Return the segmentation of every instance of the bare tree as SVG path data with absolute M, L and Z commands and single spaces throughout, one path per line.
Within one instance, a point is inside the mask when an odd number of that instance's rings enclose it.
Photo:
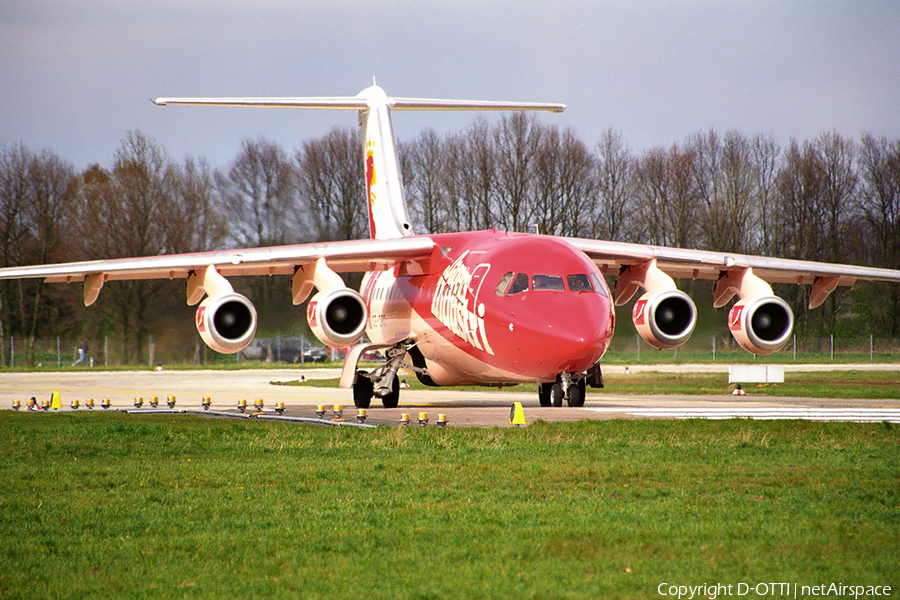
M 494 143 L 494 137 L 488 123 L 483 119 L 478 119 L 468 130 L 465 135 L 465 146 L 472 159 L 472 170 L 468 173 L 470 181 L 467 185 L 474 225 L 471 229 L 487 229 L 493 226 L 499 225 L 499 220 L 494 217 L 495 199 L 499 185 L 497 180 L 498 158 Z
M 862 184 L 862 210 L 869 228 L 865 239 L 871 240 L 866 246 L 870 263 L 885 268 L 900 269 L 900 140 L 888 141 L 885 137 L 877 138 L 870 134 L 865 134 L 862 139 L 860 154 L 860 176 Z M 871 286 L 871 301 L 866 304 L 874 317 L 873 330 L 881 329 L 889 332 L 893 338 L 900 337 L 900 290 L 897 285 L 875 284 Z
M 776 252 L 776 244 L 775 239 L 778 228 L 777 215 L 777 183 L 779 163 L 781 155 L 781 150 L 774 138 L 758 135 L 752 139 L 753 174 L 755 181 L 753 186 L 754 194 L 754 204 L 757 212 L 758 246 L 754 251 L 773 256 Z
M 533 210 L 533 180 L 536 160 L 543 131 L 537 123 L 535 116 L 524 113 L 515 113 L 502 117 L 494 133 L 497 161 L 497 216 L 499 221 L 507 231 L 524 231 L 529 227 Z
M 549 127 L 544 129 L 535 163 L 535 201 L 532 219 L 541 233 L 570 236 L 590 235 L 596 199 L 595 159 L 592 153 L 569 128 L 561 132 L 557 127 Z
M 240 152 L 226 174 L 217 177 L 223 208 L 229 227 L 230 237 L 235 244 L 242 247 L 253 247 L 279 245 L 297 241 L 297 236 L 292 229 L 290 220 L 284 217 L 293 214 L 295 180 L 293 166 L 286 153 L 278 144 L 262 139 L 243 141 Z
M 74 219 L 74 195 L 76 187 L 76 179 L 74 168 L 52 153 L 45 152 L 31 158 L 28 171 L 31 193 L 31 199 L 28 206 L 28 221 L 30 228 L 28 262 L 34 264 L 45 264 L 62 260 L 68 256 L 71 248 L 68 238 Z M 41 324 L 48 325 L 57 319 L 46 319 L 51 311 L 43 311 L 42 303 L 46 302 L 48 293 L 51 301 L 64 297 L 64 291 L 55 286 L 44 286 L 42 280 L 20 281 L 20 305 L 23 325 L 27 322 L 25 331 L 26 341 L 25 351 L 28 363 L 33 365 L 35 340 Z M 25 285 L 30 289 L 25 293 Z
M 305 142 L 295 156 L 298 167 L 298 185 L 302 200 L 297 209 L 302 211 L 309 241 L 317 241 L 366 238 L 368 231 L 368 219 L 365 202 L 363 157 L 359 149 L 358 133 L 354 130 L 334 128 L 323 138 Z
M 696 247 L 698 240 L 698 226 L 696 216 L 698 211 L 699 199 L 694 171 L 694 155 L 690 150 L 682 151 L 676 143 L 668 151 L 659 148 L 646 152 L 638 161 L 636 173 L 638 203 L 644 217 L 642 221 L 645 226 L 644 240 L 651 244 L 681 247 Z
M 446 180 L 443 176 L 446 154 L 444 140 L 431 128 L 424 130 L 413 142 L 403 145 L 403 153 L 416 176 L 406 180 L 407 200 L 412 216 L 422 229 L 423 233 L 435 233 L 446 231 L 446 211 L 448 202 L 444 192 Z
M 83 172 L 77 228 L 80 254 L 89 259 L 148 256 L 167 252 L 172 205 L 176 200 L 174 170 L 170 159 L 156 142 L 139 132 L 128 132 L 114 158 L 112 171 L 107 171 L 96 165 Z M 105 326 L 119 333 L 123 341 L 123 361 L 127 363 L 143 355 L 147 336 L 152 332 L 152 316 L 166 313 L 170 305 L 161 300 L 177 297 L 170 282 L 154 280 L 120 281 L 106 286 L 97 303 L 98 310 L 89 312 L 96 334 Z
M 635 233 L 635 204 L 634 200 L 635 160 L 621 133 L 611 128 L 605 132 L 596 147 L 597 158 L 596 165 L 597 172 L 598 200 L 596 208 L 596 217 L 593 221 L 594 225 L 589 235 L 597 238 L 618 241 L 637 241 L 638 237 Z

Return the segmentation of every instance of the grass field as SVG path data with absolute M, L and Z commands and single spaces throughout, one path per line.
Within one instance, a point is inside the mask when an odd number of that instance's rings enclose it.
M 536 423 L 524 429 L 338 429 L 181 416 L 0 413 L 0 545 L 5 566 L 0 571 L 0 598 L 661 598 L 658 586 L 782 582 L 811 584 L 900 585 L 900 432 L 891 426 L 783 421 L 598 421 L 573 424 Z

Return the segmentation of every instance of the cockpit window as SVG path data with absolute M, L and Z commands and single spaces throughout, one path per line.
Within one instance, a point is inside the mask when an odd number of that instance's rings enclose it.
M 528 291 L 528 278 L 527 274 L 521 273 L 516 275 L 508 292 L 508 295 L 518 294 L 523 292 Z
M 604 281 L 596 273 L 592 273 L 591 278 L 595 290 L 599 293 L 605 297 L 609 297 L 608 294 L 608 289 Z
M 512 272 L 508 272 L 501 277 L 501 278 L 495 289 L 495 294 L 499 296 L 505 296 L 509 287 L 510 281 L 512 280 L 514 273 Z
M 536 274 L 532 277 L 532 290 L 539 290 L 564 291 L 565 289 L 562 276 L 558 275 Z
M 567 276 L 568 287 L 570 291 L 592 291 L 593 289 L 589 277 L 585 274 L 572 274 Z

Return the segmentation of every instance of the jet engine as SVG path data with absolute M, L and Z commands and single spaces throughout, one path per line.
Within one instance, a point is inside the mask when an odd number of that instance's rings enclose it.
M 788 304 L 777 296 L 760 296 L 740 300 L 729 311 L 729 328 L 736 341 L 746 350 L 758 355 L 770 354 L 782 348 L 791 335 L 793 327 L 793 313 Z
M 255 307 L 245 296 L 233 292 L 215 296 L 207 297 L 198 307 L 196 314 L 196 326 L 201 337 L 208 346 L 217 352 L 229 354 L 238 352 L 246 347 L 252 340 L 255 334 L 257 326 L 257 313 Z
M 335 347 L 345 347 L 356 343 L 363 335 L 367 323 L 368 313 L 366 305 L 362 297 L 358 292 L 346 287 L 342 287 L 318 292 L 309 302 L 307 309 L 307 318 L 312 331 L 322 343 Z
M 649 344 L 660 349 L 670 349 L 680 346 L 692 335 L 697 319 L 697 313 L 695 305 L 688 295 L 676 289 L 648 292 L 641 296 L 635 303 L 632 314 L 633 321 L 640 336 Z

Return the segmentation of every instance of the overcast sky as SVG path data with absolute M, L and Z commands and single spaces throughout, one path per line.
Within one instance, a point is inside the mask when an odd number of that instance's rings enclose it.
M 294 150 L 306 139 L 322 136 L 332 127 L 355 127 L 356 117 L 350 112 L 156 107 L 149 100 L 158 96 L 354 95 L 376 80 L 391 96 L 563 102 L 569 106 L 563 115 L 541 114 L 540 122 L 572 128 L 592 146 L 609 126 L 619 130 L 636 152 L 677 142 L 692 133 L 710 128 L 774 135 L 781 144 L 793 137 L 806 141 L 832 129 L 857 139 L 863 131 L 900 139 L 900 3 L 895 0 L 610 0 L 533 2 L 521 0 L 156 0 L 152 2 L 114 0 L 0 0 L 0 144 L 22 142 L 35 151 L 49 148 L 80 168 L 96 162 L 108 166 L 126 131 L 139 130 L 157 140 L 174 158 L 207 157 L 213 166 L 226 166 L 238 153 L 241 139 L 261 136 Z M 411 139 L 425 126 L 442 132 L 462 130 L 478 116 L 466 113 L 403 113 L 393 115 L 398 138 Z

